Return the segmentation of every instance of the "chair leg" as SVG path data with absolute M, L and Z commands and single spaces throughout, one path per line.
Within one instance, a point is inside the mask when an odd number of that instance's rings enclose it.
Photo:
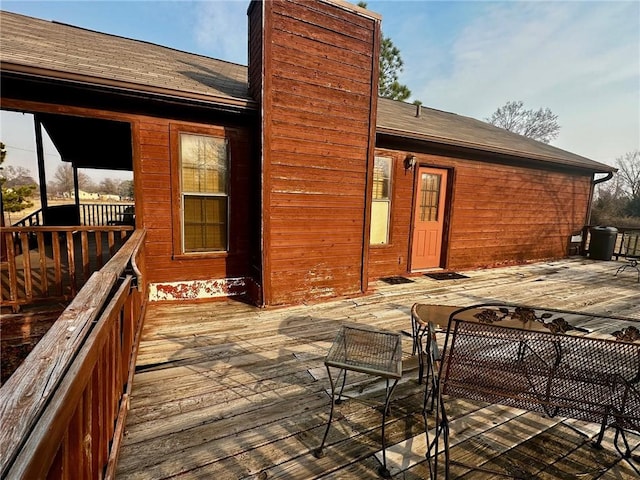
M 418 365 L 419 369 L 418 376 L 418 384 L 422 384 L 422 381 L 424 377 L 424 350 L 422 344 L 422 339 L 424 332 L 421 328 L 419 324 L 412 313 L 411 319 L 412 327 L 412 356 L 417 354 L 418 358 Z
M 424 375 L 424 353 L 421 347 L 421 345 L 418 350 L 418 364 L 419 369 L 418 378 L 418 384 L 422 384 L 423 379 Z
M 640 470 L 634 465 L 631 453 L 631 449 L 626 436 L 624 429 L 621 427 L 616 425 L 616 429 L 614 437 L 614 445 L 617 451 L 632 469 L 640 476 Z M 619 438 L 621 438 L 625 449 L 625 452 L 619 445 Z
M 425 455 L 429 465 L 429 476 L 430 480 L 436 480 L 438 476 L 438 471 L 439 457 L 441 452 L 439 442 L 442 437 L 445 457 L 445 479 L 449 479 L 449 430 L 448 419 L 445 408 L 440 389 L 440 383 L 437 375 L 435 361 L 434 363 L 429 355 L 428 372 L 431 378 L 426 383 L 423 404 L 423 417 L 425 426 L 425 430 L 427 450 Z M 435 412 L 435 421 L 434 438 L 430 440 L 427 412 Z M 427 405 L 431 399 L 431 407 L 427 410 Z
M 601 450 L 603 448 L 601 444 L 603 439 L 607 424 L 608 419 L 610 414 L 610 408 L 608 407 L 603 418 L 598 436 L 595 442 L 593 442 L 592 446 L 597 449 Z
M 323 437 L 321 444 L 317 449 L 313 451 L 313 455 L 317 458 L 321 458 L 324 456 L 323 449 L 326 440 L 328 435 L 332 420 L 334 411 L 335 404 L 340 403 L 335 400 L 335 391 L 336 387 L 329 366 L 326 366 L 327 371 L 330 383 L 331 391 L 330 413 L 326 428 Z M 339 395 L 341 395 L 343 390 L 346 379 L 346 371 L 341 370 L 338 376 L 338 382 L 340 375 L 344 373 L 344 377 L 342 387 L 340 391 Z
M 398 383 L 399 379 L 396 379 L 390 389 L 387 388 L 387 394 L 386 398 L 383 412 L 382 417 L 381 434 L 382 452 L 383 463 L 378 470 L 379 475 L 385 478 L 391 478 L 390 472 L 387 468 L 386 463 L 386 445 L 385 432 L 386 416 L 389 408 L 389 404 L 394 391 Z

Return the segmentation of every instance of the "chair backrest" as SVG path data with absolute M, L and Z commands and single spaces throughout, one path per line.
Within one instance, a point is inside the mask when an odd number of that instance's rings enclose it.
M 609 415 L 615 415 L 632 429 L 636 429 L 640 422 L 638 385 L 640 381 L 640 344 L 631 339 L 625 342 L 624 335 L 630 332 L 637 333 L 633 326 L 611 333 L 610 338 L 592 338 L 584 336 L 577 324 L 582 316 L 587 320 L 607 320 L 586 314 L 504 306 L 487 308 L 476 316 L 476 321 L 456 317 L 456 313 L 452 314 L 448 330 L 441 373 L 442 392 L 451 396 L 507 405 L 552 416 L 564 416 L 598 423 Z M 528 324 L 528 328 L 513 328 L 515 323 Z M 576 331 L 577 335 L 564 333 L 568 331 Z

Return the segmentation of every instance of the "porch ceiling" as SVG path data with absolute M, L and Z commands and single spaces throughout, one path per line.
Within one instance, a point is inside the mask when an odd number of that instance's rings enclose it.
M 132 171 L 132 144 L 130 124 L 126 123 L 93 118 L 78 117 L 66 115 L 50 114 L 37 114 L 59 153 L 64 161 L 73 163 L 78 168 L 104 169 Z

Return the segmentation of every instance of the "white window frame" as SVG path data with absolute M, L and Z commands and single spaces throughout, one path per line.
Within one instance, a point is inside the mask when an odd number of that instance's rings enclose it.
M 229 251 L 229 247 L 230 237 L 229 233 L 230 229 L 230 203 L 231 205 L 230 186 L 231 158 L 229 144 L 229 140 L 224 137 L 213 135 L 209 135 L 185 130 L 179 132 L 178 139 L 180 187 L 180 215 L 181 237 L 181 249 L 183 254 L 187 255 L 209 253 L 225 253 Z M 213 138 L 224 141 L 226 157 L 226 183 L 225 187 L 226 193 L 214 192 L 198 192 L 184 191 L 183 182 L 182 139 L 184 135 L 206 137 Z M 185 197 L 209 197 L 226 198 L 225 249 L 187 250 L 185 239 Z

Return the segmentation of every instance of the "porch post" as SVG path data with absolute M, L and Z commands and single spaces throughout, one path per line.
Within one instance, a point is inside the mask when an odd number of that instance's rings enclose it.
M 46 173 L 45 171 L 44 156 L 42 136 L 42 127 L 41 122 L 37 114 L 34 114 L 35 137 L 36 141 L 36 148 L 38 168 L 39 184 L 41 206 L 42 212 L 48 207 L 47 198 Z
M 72 162 L 73 172 L 74 182 L 74 186 L 75 204 L 79 211 L 80 202 L 79 195 L 79 190 L 78 171 L 77 167 L 74 162 L 73 164 Z

